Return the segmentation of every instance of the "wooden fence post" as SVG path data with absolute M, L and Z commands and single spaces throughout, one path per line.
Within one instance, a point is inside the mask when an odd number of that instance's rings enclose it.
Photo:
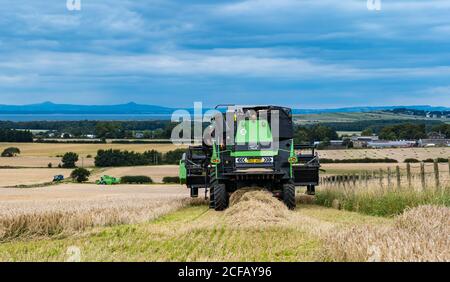
M 397 185 L 397 189 L 400 189 L 401 185 L 401 177 L 400 168 L 397 164 L 396 169 Z
M 440 188 L 439 170 L 439 164 L 437 159 L 435 160 L 434 161 L 434 168 L 435 184 L 436 190 L 439 190 Z
M 391 169 L 389 166 L 387 169 L 387 178 L 388 182 L 387 186 L 389 190 L 391 187 Z
M 379 173 L 379 181 L 380 187 L 383 187 L 383 180 L 384 176 L 383 173 L 383 169 L 380 168 Z
M 411 175 L 411 166 L 409 162 L 406 165 L 407 180 L 408 184 L 408 188 L 411 188 L 412 184 Z
M 448 158 L 448 167 L 449 177 L 450 175 L 450 158 Z
M 426 188 L 425 171 L 425 167 L 424 162 L 421 162 L 420 165 L 420 172 L 421 182 L 422 190 L 424 191 Z

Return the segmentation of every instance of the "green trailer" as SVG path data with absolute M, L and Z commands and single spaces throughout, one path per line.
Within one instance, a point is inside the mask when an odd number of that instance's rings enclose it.
M 97 179 L 96 183 L 99 185 L 109 185 L 120 184 L 122 179 L 114 177 L 107 175 L 102 175 L 98 181 Z

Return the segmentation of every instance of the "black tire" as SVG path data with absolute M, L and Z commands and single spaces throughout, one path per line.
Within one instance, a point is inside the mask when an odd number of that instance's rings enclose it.
M 283 191 L 282 196 L 284 204 L 288 207 L 288 209 L 292 210 L 296 208 L 295 193 L 295 185 L 293 184 L 284 184 L 283 187 Z
M 192 187 L 190 189 L 190 194 L 191 198 L 197 198 L 198 196 L 198 188 Z
M 210 209 L 214 208 L 215 204 L 214 203 L 214 191 L 213 187 L 211 187 L 209 193 L 210 193 L 209 204 L 209 208 L 212 208 Z
M 309 195 L 315 195 L 315 186 L 313 185 L 308 185 L 307 188 L 306 194 Z
M 228 206 L 228 195 L 226 190 L 226 186 L 223 184 L 216 184 L 213 189 L 213 193 L 214 209 L 217 211 L 221 211 L 225 210 Z

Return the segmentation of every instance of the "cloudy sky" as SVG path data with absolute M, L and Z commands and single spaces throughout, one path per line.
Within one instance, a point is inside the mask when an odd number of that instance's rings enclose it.
M 0 104 L 23 104 L 44 102 L 91 104 L 112 104 L 130 102 L 176 106 L 190 106 L 195 100 L 210 105 L 219 103 L 280 104 L 305 108 L 314 108 L 377 105 L 409 105 L 424 104 L 450 106 L 450 0 L 381 0 L 381 11 L 368 10 L 366 0 L 257 0 L 235 1 L 189 0 L 151 0 L 147 1 L 119 0 L 81 0 L 81 11 L 68 11 L 65 0 L 0 0 Z

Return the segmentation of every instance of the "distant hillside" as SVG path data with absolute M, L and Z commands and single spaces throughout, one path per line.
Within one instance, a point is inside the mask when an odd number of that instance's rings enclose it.
M 137 104 L 132 102 L 126 104 L 112 105 L 83 105 L 61 104 L 57 104 L 50 102 L 44 102 L 44 103 L 24 105 L 0 105 L 0 114 L 170 114 L 176 109 L 172 108 L 152 105 Z M 450 110 L 450 108 L 442 107 L 436 107 L 424 105 L 419 105 L 415 106 L 392 106 L 370 107 L 353 107 L 330 109 L 293 109 L 293 114 L 309 114 L 332 113 L 349 113 L 383 111 L 403 108 L 415 110 L 428 111 L 443 111 Z
M 446 107 L 441 107 L 425 105 L 414 105 L 410 106 L 395 106 L 361 107 L 347 107 L 343 108 L 325 109 L 294 109 L 293 112 L 295 114 L 309 114 L 332 113 L 356 113 L 364 112 L 387 111 L 392 111 L 396 109 L 407 109 L 425 111 L 446 111 L 450 110 L 450 108 Z
M 142 105 L 134 103 L 130 103 L 117 105 L 83 105 L 57 104 L 48 102 L 38 104 L 22 105 L 0 105 L 0 113 L 3 114 L 171 114 L 174 109 L 153 105 Z
M 395 114 L 407 115 L 412 116 L 418 116 L 430 118 L 450 118 L 450 111 L 448 110 L 422 110 L 412 109 L 398 108 L 400 109 L 388 110 L 384 111 L 387 112 L 391 112 Z

